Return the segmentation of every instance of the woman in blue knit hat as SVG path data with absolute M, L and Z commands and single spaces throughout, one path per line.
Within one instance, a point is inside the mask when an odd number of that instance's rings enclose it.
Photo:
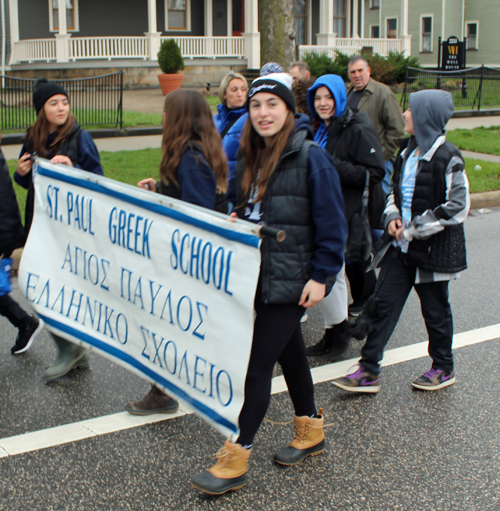
M 81 128 L 70 112 L 70 101 L 66 90 L 60 85 L 43 78 L 37 80 L 33 96 L 33 104 L 37 114 L 37 118 L 34 124 L 28 128 L 14 176 L 15 181 L 28 190 L 25 215 L 25 229 L 27 235 L 31 227 L 34 205 L 34 193 L 32 166 L 32 159 L 34 155 L 48 159 L 55 164 L 62 164 L 91 172 L 96 174 L 103 175 L 98 151 L 90 134 Z M 44 376 L 47 382 L 65 375 L 74 368 L 83 367 L 88 367 L 89 363 L 87 351 L 83 348 L 72 343 L 58 336 L 52 335 L 58 348 L 58 355 L 54 363 L 45 370 Z

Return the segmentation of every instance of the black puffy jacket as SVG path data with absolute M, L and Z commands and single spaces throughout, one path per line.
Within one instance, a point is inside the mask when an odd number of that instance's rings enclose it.
M 342 117 L 332 117 L 328 130 L 326 149 L 334 158 L 335 166 L 340 178 L 344 198 L 346 218 L 349 224 L 354 214 L 361 211 L 363 192 L 366 180 L 366 170 L 370 172 L 370 186 L 369 215 L 371 228 L 383 229 L 382 218 L 386 198 L 381 186 L 381 182 L 385 174 L 385 164 L 380 140 L 372 125 L 371 121 L 364 112 L 354 112 L 347 107 Z
M 0 149 L 0 254 L 10 255 L 13 250 L 24 245 L 26 236 L 21 221 L 20 213 L 16 197 L 7 165 L 3 154 Z

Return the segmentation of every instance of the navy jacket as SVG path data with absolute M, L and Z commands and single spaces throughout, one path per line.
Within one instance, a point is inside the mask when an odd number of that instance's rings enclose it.
M 13 250 L 24 245 L 26 236 L 21 221 L 20 212 L 7 165 L 3 154 L 0 149 L 0 254 L 10 255 Z
M 298 303 L 303 287 L 309 279 L 326 284 L 329 277 L 335 276 L 342 269 L 345 242 L 347 235 L 347 225 L 344 215 L 344 207 L 339 178 L 330 155 L 311 141 L 312 135 L 309 128 L 309 117 L 299 114 L 296 119 L 296 127 L 270 179 L 261 205 L 262 221 L 270 226 L 287 231 L 286 239 L 280 243 L 268 237 L 264 238 L 261 246 L 262 258 L 260 279 L 263 302 L 279 304 Z M 238 201 L 242 202 L 241 182 L 245 167 L 245 159 L 237 162 L 236 175 Z M 238 208 L 239 217 L 244 217 L 245 208 Z
M 100 162 L 99 154 L 91 136 L 88 132 L 84 130 L 75 122 L 73 129 L 68 137 L 63 142 L 57 151 L 49 151 L 49 154 L 43 156 L 49 159 L 58 154 L 68 156 L 75 168 L 91 172 L 99 175 L 103 175 L 103 171 Z M 32 175 L 32 170 L 27 174 L 22 176 L 15 172 L 14 179 L 18 184 L 28 189 L 25 216 L 25 228 L 27 234 L 31 226 L 34 206 L 34 191 Z M 32 154 L 33 151 L 30 145 L 29 141 L 25 141 L 20 153 L 20 157 L 26 153 Z M 50 134 L 45 145 L 48 151 L 55 134 Z

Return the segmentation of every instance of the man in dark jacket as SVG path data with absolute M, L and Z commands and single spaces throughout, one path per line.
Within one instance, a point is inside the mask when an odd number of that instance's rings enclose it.
M 446 141 L 444 128 L 453 112 L 452 94 L 444 91 L 430 90 L 410 94 L 409 109 L 405 114 L 405 131 L 412 136 L 402 142 L 401 150 L 396 160 L 393 178 L 393 187 L 385 212 L 385 223 L 389 235 L 395 237 L 392 246 L 382 262 L 381 285 L 376 297 L 378 306 L 372 315 L 371 328 L 361 354 L 360 364 L 357 371 L 333 382 L 339 388 L 353 392 L 377 393 L 380 389 L 380 365 L 385 347 L 396 326 L 409 293 L 414 286 L 419 297 L 429 339 L 429 354 L 432 359 L 432 368 L 411 383 L 417 389 L 433 391 L 456 383 L 452 349 L 453 323 L 448 291 L 449 281 L 457 278 L 459 272 L 467 267 L 463 223 L 467 216 L 470 206 L 468 182 L 461 153 L 454 145 Z
M 21 221 L 19 209 L 6 162 L 0 149 L 0 254 L 2 258 L 0 265 L 1 277 L 8 289 L 12 259 L 10 257 L 15 249 L 23 246 L 25 241 L 25 233 Z M 11 349 L 11 353 L 15 355 L 20 354 L 28 350 L 37 334 L 42 328 L 43 322 L 37 318 L 26 313 L 8 293 L 8 291 L 0 295 L 0 314 L 6 317 L 19 330 L 15 344 Z
M 348 61 L 348 74 L 352 85 L 348 92 L 347 101 L 347 107 L 366 113 L 370 119 L 375 130 L 379 136 L 383 148 L 386 174 L 383 181 L 384 192 L 389 193 L 389 186 L 393 168 L 393 163 L 399 140 L 403 135 L 404 126 L 402 113 L 396 97 L 389 87 L 373 79 L 370 75 L 371 71 L 365 59 L 359 55 L 355 55 Z

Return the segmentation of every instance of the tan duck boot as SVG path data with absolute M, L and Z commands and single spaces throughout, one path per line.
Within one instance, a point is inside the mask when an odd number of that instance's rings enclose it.
M 246 483 L 248 467 L 247 463 L 252 450 L 243 448 L 240 444 L 233 443 L 228 439 L 216 455 L 218 459 L 217 463 L 207 471 L 193 477 L 190 482 L 195 487 L 206 493 L 214 495 L 220 495 L 229 491 L 237 490 L 243 487 Z
M 314 456 L 324 452 L 325 438 L 323 427 L 324 422 L 323 409 L 319 408 L 318 418 L 310 418 L 306 416 L 298 417 L 294 415 L 294 420 L 296 432 L 295 436 L 289 446 L 276 453 L 274 457 L 275 462 L 282 465 L 293 465 L 299 463 L 309 456 Z

